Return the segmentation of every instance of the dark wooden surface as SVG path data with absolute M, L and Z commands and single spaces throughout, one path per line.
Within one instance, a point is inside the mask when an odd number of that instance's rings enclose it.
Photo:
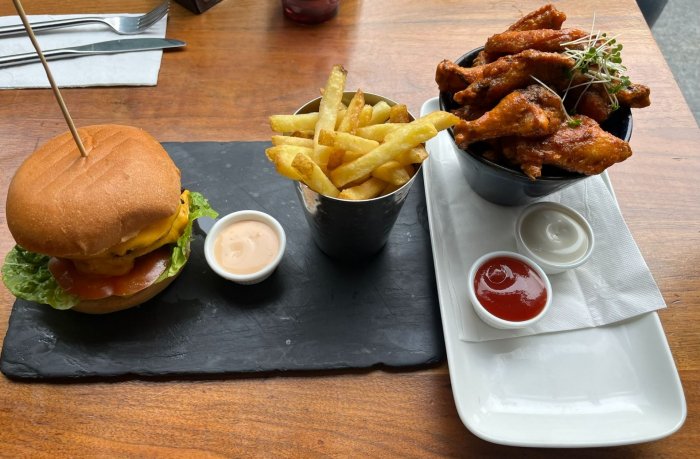
M 399 456 L 404 457 L 457 456 L 561 456 L 562 450 L 521 450 L 487 443 L 470 434 L 459 419 L 452 398 L 447 364 L 432 369 L 402 372 L 383 371 L 270 375 L 217 380 L 92 382 L 81 384 L 18 383 L 0 378 L 0 456 L 140 456 L 161 457 L 224 456 Z M 442 58 L 454 59 L 505 28 L 513 19 L 541 5 L 541 1 L 421 0 L 343 1 L 338 17 L 319 27 L 302 27 L 284 20 L 278 1 L 225 0 L 202 15 L 196 15 L 173 3 L 167 36 L 187 41 L 187 51 L 164 55 L 157 87 L 67 89 L 62 92 L 77 124 L 122 123 L 143 127 L 161 141 L 262 140 L 269 138 L 268 114 L 290 112 L 317 95 L 332 64 L 341 63 L 349 70 L 348 87 L 382 94 L 406 103 L 415 114 L 426 99 L 436 96 L 434 68 Z M 700 318 L 700 136 L 698 128 L 634 0 L 610 1 L 557 1 L 571 25 L 587 26 L 595 12 L 598 28 L 622 34 L 623 55 L 632 79 L 651 86 L 653 106 L 634 112 L 633 157 L 609 170 L 622 211 L 669 307 L 659 313 L 683 383 L 689 412 L 685 425 L 673 436 L 651 443 L 614 448 L 568 451 L 570 457 L 696 456 L 700 450 L 700 423 L 696 414 L 700 398 L 700 341 L 697 322 Z M 0 257 L 14 245 L 3 217 L 8 182 L 18 165 L 37 145 L 67 129 L 49 90 L 2 90 L 0 102 Z M 90 1 L 25 0 L 27 14 L 146 11 L 158 1 Z M 13 299 L 4 287 L 0 287 L 0 332 L 4 335 Z M 14 14 L 10 1 L 1 3 L 0 15 Z

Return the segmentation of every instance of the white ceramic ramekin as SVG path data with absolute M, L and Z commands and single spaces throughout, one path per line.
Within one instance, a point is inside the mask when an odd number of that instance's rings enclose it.
M 212 270 L 222 277 L 237 283 L 246 285 L 255 284 L 261 282 L 270 276 L 278 266 L 284 254 L 286 246 L 286 234 L 280 223 L 273 217 L 263 212 L 252 210 L 241 210 L 227 215 L 218 220 L 209 231 L 205 240 L 204 250 L 206 260 Z M 274 259 L 262 269 L 256 272 L 248 274 L 236 274 L 226 270 L 218 263 L 214 254 L 214 248 L 216 239 L 221 231 L 233 223 L 247 220 L 259 221 L 266 224 L 275 231 L 279 240 L 279 249 Z
M 500 329 L 513 329 L 524 328 L 533 325 L 546 315 L 550 307 L 552 300 L 552 288 L 549 280 L 545 272 L 534 262 L 530 259 L 518 253 L 506 251 L 498 251 L 485 254 L 475 261 L 471 267 L 468 276 L 468 280 L 469 284 L 468 289 L 469 298 L 477 315 L 487 324 Z M 534 270 L 544 282 L 547 295 L 545 306 L 536 316 L 530 319 L 522 321 L 514 321 L 506 320 L 496 316 L 487 310 L 480 302 L 476 294 L 474 283 L 475 277 L 479 268 L 488 261 L 497 257 L 508 257 L 523 262 Z
M 580 213 L 569 207 L 559 203 L 546 201 L 528 205 L 521 213 L 516 221 L 515 232 L 516 244 L 519 252 L 536 262 L 548 275 L 556 274 L 579 267 L 589 259 L 594 248 L 595 240 L 593 231 L 589 223 Z M 551 257 L 547 257 L 545 249 L 530 247 L 523 237 L 523 224 L 527 217 L 543 210 L 554 212 L 572 220 L 579 225 L 580 229 L 585 235 L 587 247 L 581 256 L 574 258 L 569 261 L 558 261 Z M 554 240 L 565 235 L 559 233 L 573 230 L 565 225 L 548 224 L 541 227 L 542 232 L 541 236 L 542 240 Z

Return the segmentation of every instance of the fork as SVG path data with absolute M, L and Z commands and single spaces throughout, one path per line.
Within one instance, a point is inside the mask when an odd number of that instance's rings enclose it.
M 99 17 L 85 17 L 38 22 L 30 24 L 34 32 L 39 31 L 60 28 L 82 25 L 92 23 L 100 23 L 105 24 L 111 28 L 118 34 L 125 35 L 139 34 L 152 26 L 165 16 L 169 10 L 169 0 L 167 0 L 152 10 L 140 16 L 121 16 Z M 15 25 L 0 27 L 0 37 L 25 33 L 24 25 Z

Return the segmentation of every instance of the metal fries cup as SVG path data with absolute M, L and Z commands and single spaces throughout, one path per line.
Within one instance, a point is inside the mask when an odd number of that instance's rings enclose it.
M 386 244 L 403 205 L 416 178 L 420 172 L 420 166 L 409 181 L 392 193 L 366 200 L 347 200 L 330 197 L 317 193 L 301 182 L 295 182 L 295 190 L 309 226 L 312 239 L 323 252 L 334 258 L 351 261 L 365 259 L 379 252 Z M 294 114 L 299 114 L 317 111 L 319 107 L 320 97 L 304 105 Z M 365 101 L 373 105 L 382 100 L 393 106 L 396 102 L 375 94 L 365 93 Z M 346 104 L 351 99 L 354 93 L 345 91 L 343 100 Z
M 368 200 L 346 200 L 328 197 L 317 193 L 301 182 L 295 182 L 295 189 L 310 229 L 312 238 L 321 250 L 331 257 L 346 260 L 357 260 L 369 257 L 380 251 L 387 242 L 390 234 L 419 170 L 407 183 L 392 193 Z

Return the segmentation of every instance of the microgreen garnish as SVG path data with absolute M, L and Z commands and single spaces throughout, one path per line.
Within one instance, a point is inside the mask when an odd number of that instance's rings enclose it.
M 628 70 L 622 63 L 621 52 L 624 46 L 617 41 L 617 36 L 608 38 L 607 33 L 593 32 L 593 24 L 590 34 L 579 39 L 561 44 L 565 49 L 563 54 L 572 58 L 575 64 L 571 71 L 571 79 L 562 99 L 565 99 L 570 89 L 585 87 L 573 107 L 575 111 L 583 94 L 592 84 L 604 84 L 613 111 L 620 107 L 616 94 L 622 89 L 630 85 L 630 78 L 623 74 Z M 575 77 L 580 75 L 585 78 L 584 82 L 572 85 Z M 592 22 L 595 23 L 595 15 Z

